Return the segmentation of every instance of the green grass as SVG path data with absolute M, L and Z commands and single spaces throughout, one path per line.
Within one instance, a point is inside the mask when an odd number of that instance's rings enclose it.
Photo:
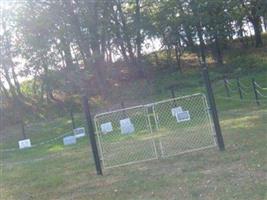
M 54 199 L 105 200 L 114 199 L 118 200 L 133 199 L 157 200 L 164 199 L 185 199 L 222 200 L 227 199 L 267 200 L 267 156 L 267 150 L 266 146 L 267 140 L 267 99 L 261 102 L 261 106 L 256 106 L 251 88 L 245 90 L 249 93 L 244 96 L 244 100 L 240 101 L 237 92 L 232 92 L 230 100 L 226 98 L 225 92 L 222 81 L 217 81 L 222 78 L 222 69 L 215 68 L 213 63 L 209 63 L 211 69 L 210 74 L 213 82 L 214 90 L 226 146 L 226 152 L 220 152 L 215 148 L 127 166 L 106 170 L 103 177 L 96 176 L 92 153 L 90 149 L 88 138 L 79 139 L 77 144 L 72 146 L 64 146 L 61 139 L 33 148 L 19 151 L 1 152 L 0 156 L 0 200 L 25 200 L 32 199 L 41 200 Z M 170 91 L 166 91 L 166 87 L 176 83 L 180 86 L 175 95 L 180 96 L 201 92 L 205 92 L 200 72 L 191 68 L 187 69 L 185 65 L 183 76 L 176 72 L 170 72 L 164 73 L 156 69 L 151 74 L 151 82 L 142 80 L 131 84 L 124 84 L 112 89 L 110 98 L 116 101 L 127 100 L 126 105 L 131 104 L 135 105 L 171 98 Z M 235 78 L 240 77 L 243 84 L 251 87 L 251 78 L 254 77 L 263 87 L 267 87 L 266 70 L 267 63 L 266 56 L 266 47 L 260 49 L 234 50 L 225 52 L 225 58 L 228 67 L 227 71 L 229 79 L 235 89 Z M 26 127 L 27 136 L 31 138 L 33 145 L 43 142 L 70 132 L 71 128 L 70 118 L 66 116 L 49 122 L 33 124 Z M 14 127 L 4 131 L 0 135 L 0 149 L 17 148 L 17 141 L 21 138 L 20 127 Z M 163 126 L 158 133 L 159 137 L 164 137 L 175 123 L 171 122 L 169 127 Z M 85 126 L 82 112 L 76 115 L 77 126 Z M 189 53 L 184 59 L 194 61 L 192 66 L 196 67 L 197 62 Z M 135 140 L 137 136 L 125 136 Z M 113 139 L 106 137 L 108 143 Z M 116 140 L 125 138 L 119 136 Z M 184 127 L 176 127 L 180 130 Z
M 87 137 L 79 140 L 77 145 L 64 147 L 61 140 L 35 148 L 11 152 L 2 152 L 0 165 L 1 171 L 0 186 L 1 190 L 0 195 L 2 200 L 33 199 L 43 200 L 52 199 L 77 199 L 81 200 L 88 199 L 98 200 L 103 199 L 114 199 L 118 200 L 133 199 L 203 199 L 207 200 L 220 199 L 237 199 L 260 200 L 267 199 L 267 186 L 266 179 L 267 175 L 266 144 L 267 140 L 266 131 L 267 110 L 265 101 L 260 107 L 255 106 L 252 95 L 244 98 L 249 101 L 240 102 L 236 94 L 232 99 L 228 100 L 217 98 L 223 134 L 225 139 L 226 151 L 221 153 L 215 148 L 157 160 L 106 170 L 103 177 L 95 175 L 95 170 L 92 155 Z M 41 132 L 30 135 L 33 140 L 37 142 L 51 138 L 64 132 L 70 130 L 70 123 L 67 118 L 41 125 Z M 5 137 L 1 142 L 1 148 L 14 147 L 20 134 L 14 131 L 10 137 Z M 216 96 L 225 96 L 221 84 L 215 83 L 215 92 Z M 263 74 L 256 77 L 263 84 L 267 85 Z M 244 84 L 249 85 L 249 78 L 243 78 Z M 82 120 L 80 116 L 77 121 L 82 125 Z M 188 89 L 188 93 L 194 92 Z M 51 127 L 62 127 L 52 129 Z
M 91 153 L 87 144 L 86 138 L 79 142 L 77 146 L 63 147 L 58 147 L 59 144 L 50 147 L 50 151 L 47 151 L 47 157 L 41 155 L 43 160 L 36 160 L 40 156 L 41 150 L 31 149 L 16 153 L 17 159 L 5 159 L 1 164 L 2 171 L 1 178 L 1 199 L 122 199 L 241 199 L 252 199 L 259 200 L 266 199 L 266 177 L 267 173 L 266 152 L 266 123 L 262 123 L 267 119 L 267 110 L 249 111 L 244 110 L 237 113 L 226 112 L 221 117 L 226 146 L 226 151 L 223 152 L 213 149 L 181 155 L 162 160 L 158 160 L 112 169 L 105 171 L 103 177 L 97 176 L 95 174 Z M 28 157 L 23 154 L 32 152 L 38 151 L 29 158 L 33 160 L 28 163 L 20 163 L 16 160 L 24 161 Z

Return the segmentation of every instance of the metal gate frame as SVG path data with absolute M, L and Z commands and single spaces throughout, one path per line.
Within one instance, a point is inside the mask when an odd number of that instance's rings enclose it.
M 206 97 L 204 94 L 198 93 L 197 94 L 189 95 L 181 97 L 173 98 L 153 103 L 120 109 L 108 112 L 106 112 L 95 115 L 94 119 L 97 138 L 101 161 L 104 169 L 112 168 L 117 167 L 138 163 L 161 158 L 165 158 L 186 153 L 191 152 L 202 150 L 214 147 L 217 145 L 215 132 L 212 123 L 212 121 Z M 173 101 L 178 101 L 182 99 L 190 98 L 200 96 L 203 101 L 203 107 L 207 112 L 206 119 L 209 124 L 208 128 L 210 133 L 213 138 L 214 143 L 210 145 L 199 148 L 195 148 L 183 151 L 165 156 L 164 154 L 163 145 L 161 139 L 158 135 L 160 127 L 159 122 L 158 124 L 159 118 L 158 114 L 156 111 L 156 106 L 163 103 Z M 101 132 L 100 127 L 98 123 L 98 118 L 105 115 L 111 115 L 115 113 L 129 111 L 134 109 L 143 109 L 144 113 L 144 117 L 146 118 L 146 122 L 148 134 L 151 134 L 151 138 L 147 140 L 151 140 L 154 153 L 155 156 L 150 158 L 122 163 L 110 166 L 106 165 L 105 160 L 105 156 L 103 152 L 103 141 L 101 137 Z M 155 124 L 155 130 L 153 130 L 149 113 L 149 108 L 153 109 L 152 110 L 152 114 Z M 159 144 L 156 144 L 156 140 L 157 142 Z
M 207 100 L 205 95 L 201 93 L 197 93 L 197 94 L 190 95 L 174 98 L 169 99 L 153 103 L 153 113 L 156 125 L 156 135 L 157 135 L 159 130 L 160 130 L 159 120 L 159 116 L 155 108 L 158 104 L 162 104 L 168 102 L 178 101 L 182 99 L 185 99 L 199 96 L 200 97 L 202 98 L 203 107 L 206 111 L 206 119 L 208 123 L 208 127 L 210 135 L 210 136 L 213 140 L 213 143 L 209 144 L 211 145 L 201 147 L 199 148 L 194 148 L 187 150 L 175 153 L 169 155 L 165 155 L 163 148 L 164 149 L 161 139 L 163 137 L 159 137 L 159 146 L 160 152 L 159 154 L 161 158 L 167 158 L 169 157 L 183 154 L 196 151 L 203 150 L 215 147 L 217 146 L 217 143 L 216 136 L 212 121 L 211 115 L 209 111 L 210 111 L 210 109 L 208 105 Z
M 151 122 L 148 114 L 148 110 L 146 106 L 144 105 L 139 105 L 141 106 L 127 107 L 129 108 L 120 109 L 108 112 L 102 113 L 95 115 L 94 120 L 97 137 L 99 151 L 100 153 L 100 158 L 102 162 L 103 168 L 105 169 L 123 166 L 132 164 L 137 163 L 146 162 L 144 161 L 154 160 L 158 159 L 158 150 L 157 152 L 155 141 L 153 137 L 154 132 L 152 130 Z M 150 139 L 147 139 L 147 141 L 151 142 L 151 150 L 153 147 L 153 150 L 154 156 L 150 158 L 137 160 L 123 163 L 110 166 L 106 164 L 105 157 L 104 153 L 103 138 L 101 137 L 102 133 L 100 129 L 100 127 L 98 123 L 98 118 L 105 115 L 110 115 L 116 113 L 118 113 L 130 111 L 135 109 L 139 109 L 143 110 L 145 119 L 146 119 L 146 126 L 147 133 L 148 135 L 152 135 Z M 119 144 L 121 142 L 114 142 L 111 144 L 115 144 L 117 143 Z

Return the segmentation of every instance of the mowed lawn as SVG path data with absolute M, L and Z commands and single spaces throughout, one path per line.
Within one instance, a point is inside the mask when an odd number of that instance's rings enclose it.
M 237 110 L 231 110 L 220 112 L 221 123 L 227 151 L 221 152 L 215 148 L 147 162 L 111 169 L 104 171 L 104 176 L 97 176 L 95 170 L 88 139 L 79 140 L 78 145 L 63 147 L 61 140 L 34 148 L 21 151 L 9 152 L 1 152 L 1 177 L 0 181 L 1 187 L 0 200 L 22 200 L 35 199 L 39 200 L 58 199 L 66 200 L 71 199 L 97 199 L 114 199 L 118 200 L 133 199 L 201 199 L 206 200 L 223 199 L 237 199 L 260 200 L 267 199 L 267 111 L 266 106 L 249 108 L 245 106 Z
M 41 200 L 60 199 L 64 200 L 73 199 L 77 200 L 98 199 L 108 200 L 113 199 L 119 200 L 132 199 L 201 199 L 206 200 L 223 199 L 239 199 L 258 200 L 267 199 L 267 98 L 259 107 L 255 106 L 252 91 L 240 101 L 237 93 L 231 94 L 231 99 L 226 99 L 223 85 L 219 82 L 214 85 L 222 129 L 226 146 L 226 152 L 221 152 L 215 148 L 152 161 L 105 170 L 103 176 L 96 176 L 93 158 L 87 137 L 79 140 L 77 145 L 64 147 L 61 139 L 33 148 L 21 151 L 1 152 L 0 163 L 1 172 L 0 177 L 0 200 L 25 200 L 32 199 Z M 67 117 L 46 123 L 37 124 L 26 130 L 33 143 L 37 144 L 55 137 L 59 137 L 71 130 L 71 122 Z M 17 140 L 21 137 L 17 130 L 11 128 L 1 137 L 0 149 L 12 148 L 17 147 Z M 76 123 L 80 126 L 84 126 L 82 113 L 76 117 Z M 257 77 L 263 85 L 267 85 L 263 75 Z M 249 86 L 250 80 L 243 79 L 245 85 Z M 197 91 L 188 92 L 189 94 Z

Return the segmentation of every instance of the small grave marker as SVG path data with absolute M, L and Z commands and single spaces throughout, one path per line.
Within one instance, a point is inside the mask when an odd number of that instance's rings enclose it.
M 171 111 L 173 117 L 175 117 L 177 113 L 183 112 L 182 107 L 179 106 L 179 107 L 172 108 Z
M 120 126 L 122 135 L 123 134 L 129 134 L 134 132 L 135 130 L 134 126 L 131 122 L 130 118 L 125 118 L 127 119 L 120 120 Z
M 83 127 L 79 127 L 81 128 L 77 128 L 73 130 L 74 135 L 76 138 L 80 138 L 85 136 L 86 135 L 85 132 L 85 128 Z
M 66 145 L 76 144 L 76 137 L 74 136 L 67 136 L 63 138 L 63 142 L 65 146 Z
M 112 123 L 110 122 L 105 123 L 101 124 L 101 132 L 104 134 L 106 134 L 113 131 Z
M 189 121 L 191 120 L 190 116 L 189 111 L 181 111 L 183 112 L 176 113 L 176 119 L 178 123 L 182 122 Z
M 30 148 L 31 147 L 31 143 L 30 139 L 26 139 L 18 141 L 19 146 L 19 150 L 20 149 Z

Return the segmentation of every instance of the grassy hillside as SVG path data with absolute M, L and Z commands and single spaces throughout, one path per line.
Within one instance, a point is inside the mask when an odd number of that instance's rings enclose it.
M 266 189 L 267 164 L 266 159 L 266 128 L 267 110 L 265 105 L 259 108 L 243 106 L 239 106 L 233 110 L 223 111 L 220 115 L 222 128 L 226 146 L 226 151 L 222 153 L 215 148 L 203 151 L 196 152 L 154 161 L 106 170 L 103 177 L 96 176 L 91 153 L 87 138 L 81 139 L 77 145 L 66 147 L 62 145 L 62 141 L 58 140 L 51 143 L 27 150 L 1 153 L 1 177 L 0 181 L 1 187 L 1 199 L 65 199 L 171 199 L 252 199 L 261 200 L 267 198 Z M 223 104 L 228 104 L 226 100 Z
M 256 105 L 251 84 L 252 76 L 263 87 L 262 94 L 267 96 L 267 48 L 254 49 L 236 49 L 232 48 L 225 53 L 226 68 L 220 68 L 209 62 L 211 76 L 222 128 L 226 146 L 226 152 L 220 152 L 215 148 L 157 160 L 106 170 L 103 177 L 95 175 L 95 170 L 92 155 L 87 137 L 80 139 L 76 145 L 66 147 L 62 143 L 62 137 L 66 134 L 71 134 L 71 122 L 69 116 L 49 121 L 43 121 L 29 124 L 26 128 L 26 133 L 36 147 L 19 151 L 17 147 L 17 141 L 21 138 L 20 127 L 11 127 L 0 133 L 0 199 L 6 200 L 51 199 L 95 199 L 119 199 L 201 199 L 205 200 L 222 199 L 251 199 L 258 200 L 267 199 L 267 186 L 266 182 L 267 172 L 266 147 L 267 138 L 266 133 L 267 127 L 266 123 L 267 117 L 267 98 L 260 97 L 260 106 Z M 205 93 L 202 78 L 192 54 L 186 54 L 183 63 L 184 74 L 165 68 L 150 67 L 151 72 L 149 80 L 139 80 L 131 84 L 120 82 L 112 90 L 110 99 L 105 101 L 100 98 L 94 98 L 94 105 L 98 105 L 98 112 L 119 108 L 120 102 L 124 101 L 126 106 L 142 104 L 170 98 L 171 94 L 167 87 L 174 84 L 178 85 L 176 92 L 177 96 L 201 92 Z M 230 84 L 230 99 L 226 95 L 222 78 L 226 73 Z M 236 85 L 236 77 L 240 77 L 244 94 L 244 99 L 240 100 Z M 82 112 L 76 112 L 75 119 L 77 126 L 86 126 Z

